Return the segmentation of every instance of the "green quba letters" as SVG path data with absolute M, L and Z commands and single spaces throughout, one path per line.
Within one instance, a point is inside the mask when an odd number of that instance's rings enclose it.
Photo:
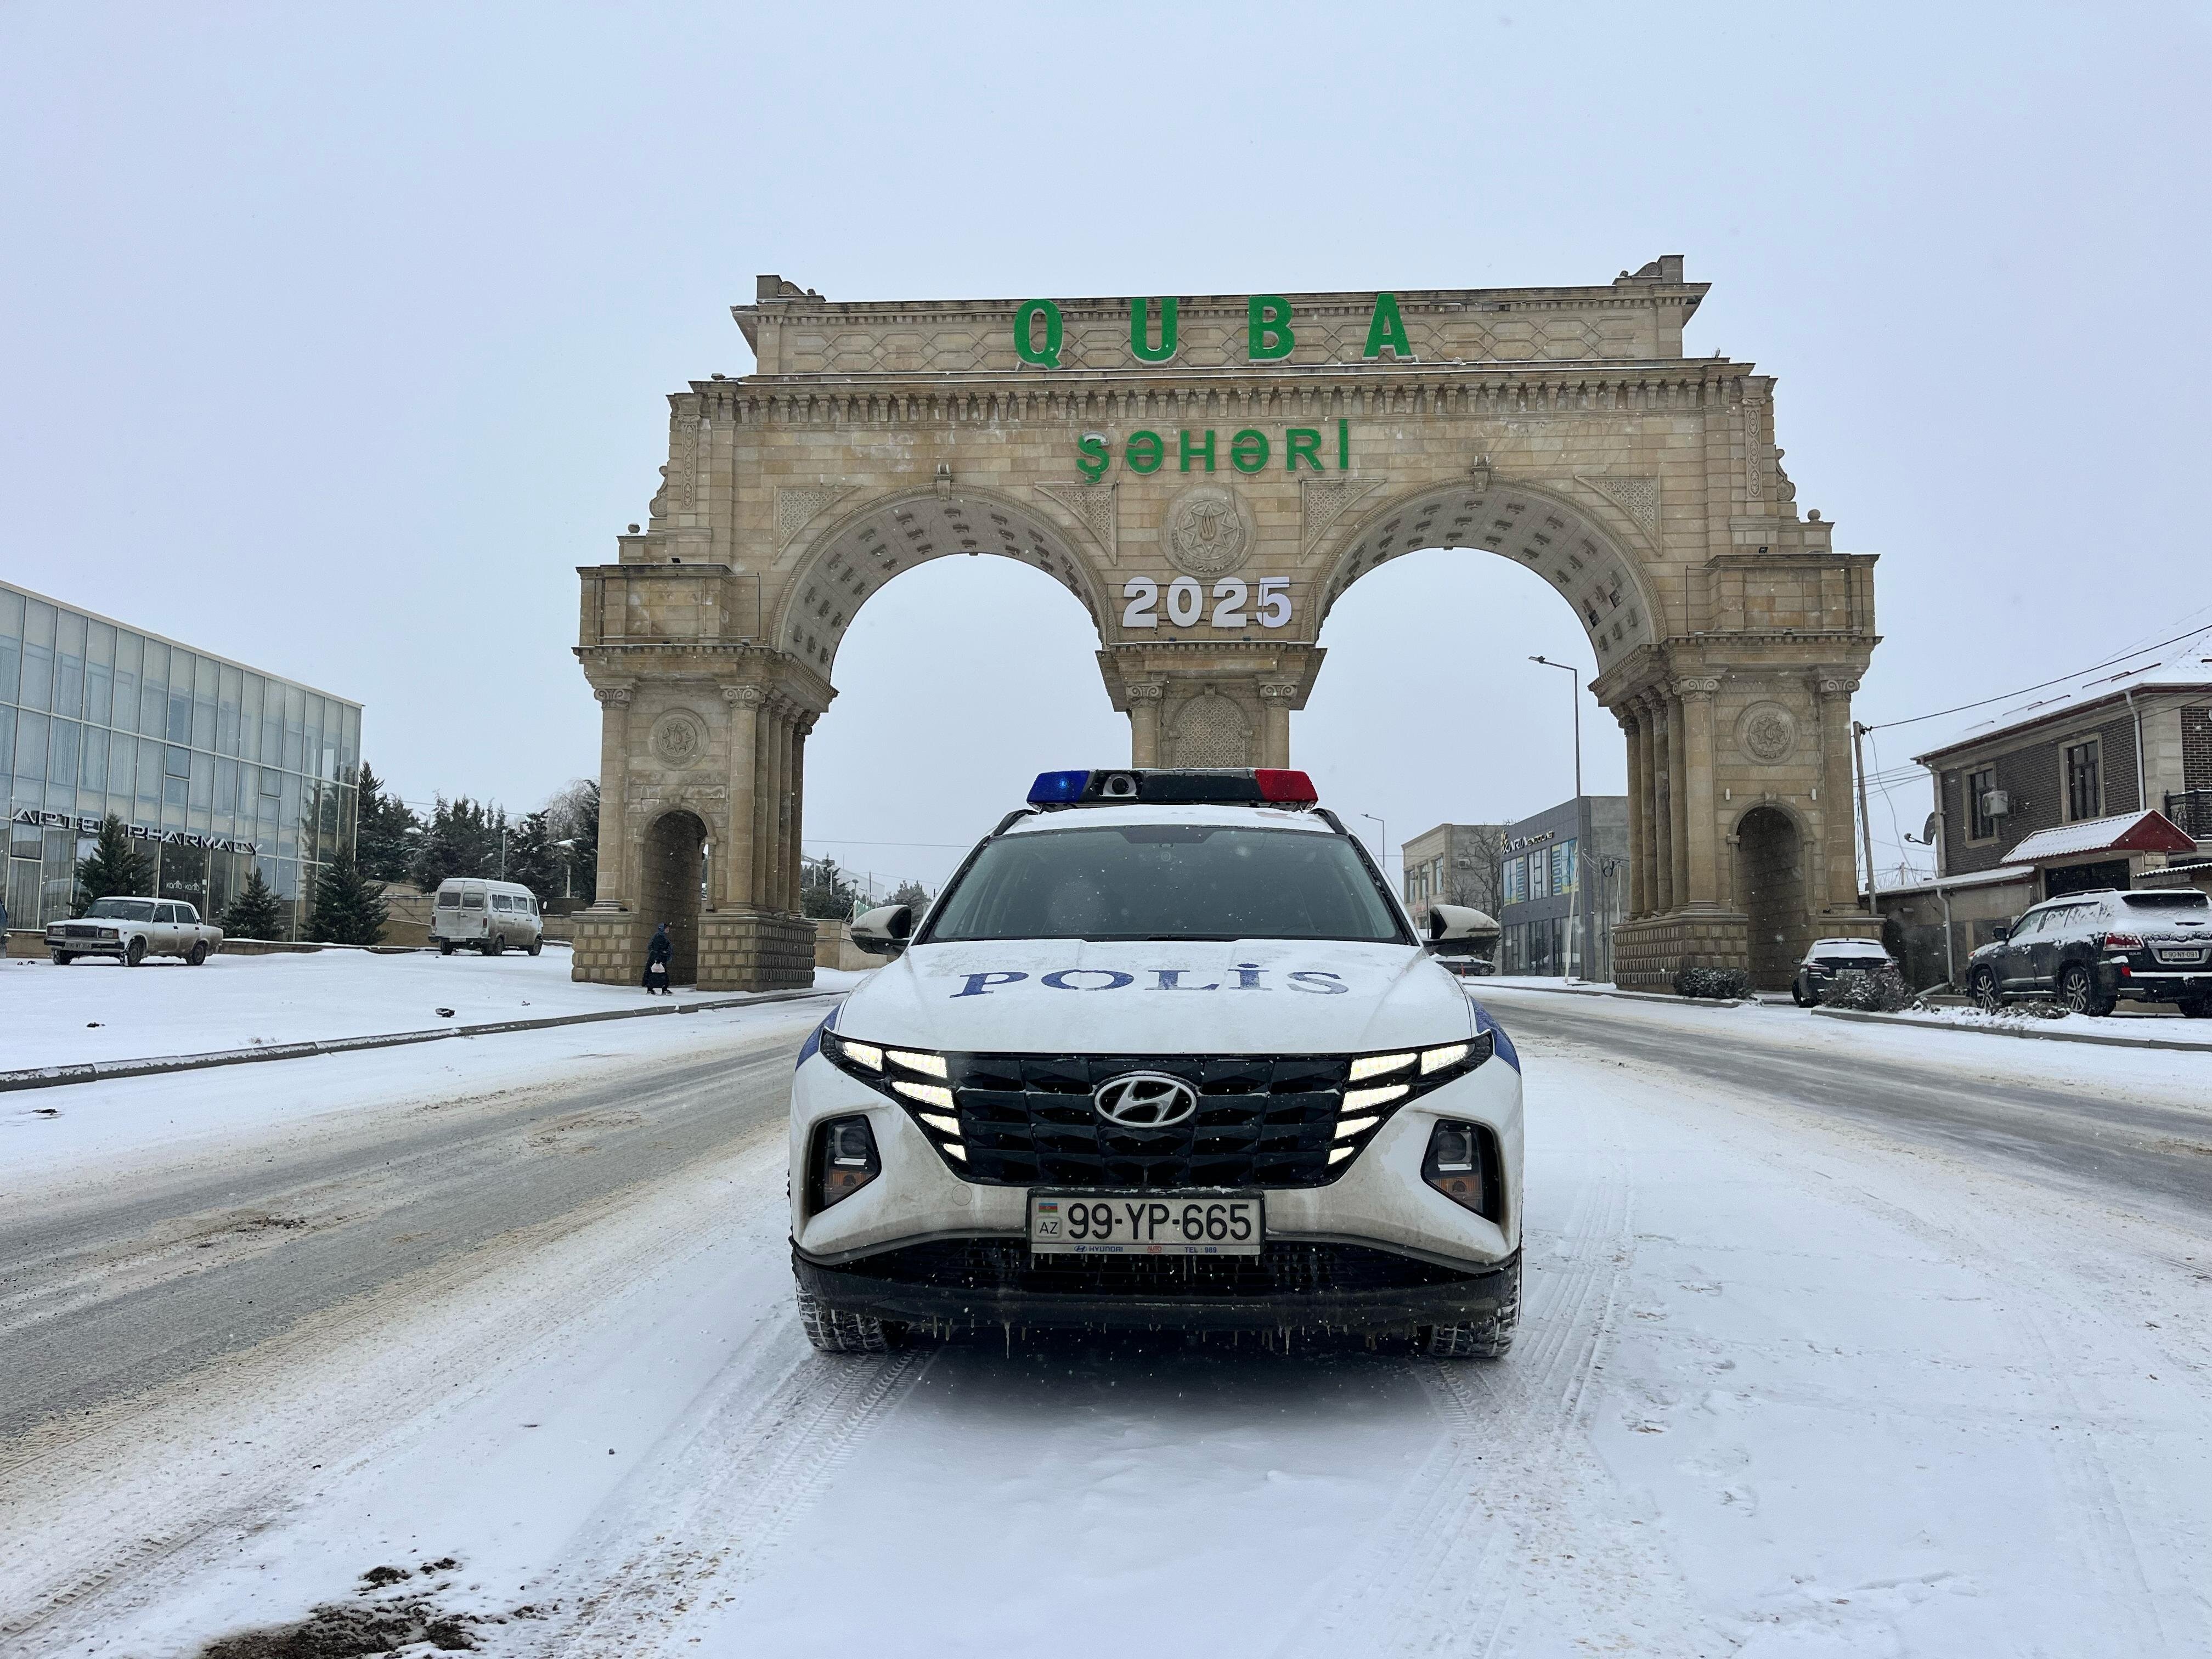
M 1320 428 L 1290 427 L 1277 436 L 1258 428 L 1243 428 L 1230 435 L 1224 447 L 1218 444 L 1216 430 L 1180 430 L 1172 441 L 1159 431 L 1142 428 L 1130 433 L 1120 444 L 1120 459 L 1129 471 L 1143 475 L 1159 471 L 1164 465 L 1182 472 L 1214 472 L 1218 457 L 1237 472 L 1255 475 L 1278 463 L 1285 471 L 1348 470 L 1350 457 L 1349 421 L 1339 420 L 1331 434 Z M 1076 465 L 1087 480 L 1096 482 L 1106 473 L 1115 459 L 1114 446 L 1105 434 L 1091 433 L 1079 438 Z M 1324 438 L 1333 439 L 1328 457 L 1324 460 Z
M 1133 356 L 1142 363 L 1160 364 L 1173 362 L 1179 349 L 1177 298 L 1145 297 L 1129 300 L 1129 340 Z M 1291 301 L 1280 295 L 1254 295 L 1247 300 L 1246 357 L 1248 362 L 1275 362 L 1291 356 L 1297 345 Z M 1029 299 L 1017 307 L 1013 331 L 1016 354 L 1024 364 L 1049 368 L 1060 368 L 1065 324 L 1059 306 L 1050 300 Z M 1379 359 L 1386 350 L 1397 359 L 1410 361 L 1413 356 L 1395 294 L 1376 294 L 1362 355 L 1365 360 Z

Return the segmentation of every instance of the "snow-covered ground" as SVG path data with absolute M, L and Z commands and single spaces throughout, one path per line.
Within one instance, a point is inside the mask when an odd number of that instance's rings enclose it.
M 78 962 L 64 969 L 42 960 L 0 960 L 0 1070 L 216 1050 L 432 1029 L 444 1025 L 552 1016 L 647 1005 L 645 993 L 633 987 L 579 983 L 570 980 L 571 953 L 553 945 L 535 958 L 514 952 L 498 957 L 423 952 L 385 956 L 352 951 L 258 956 L 217 955 L 196 969 L 179 961 L 152 959 L 135 969 L 106 961 Z M 824 988 L 848 988 L 857 975 L 822 969 Z M 684 990 L 677 1000 L 715 994 Z
M 2212 1654 L 2212 1231 L 2155 1219 L 1743 1091 L 1691 1089 L 1584 1045 L 1524 1041 L 1529 1113 L 1528 1300 L 1519 1347 L 1500 1364 L 1436 1364 L 1389 1354 L 1185 1351 L 1173 1342 L 974 1342 L 873 1362 L 812 1355 L 788 1307 L 781 1138 L 773 1123 L 556 1237 L 503 1237 L 178 1382 L 0 1447 L 0 1632 L 68 1594 L 12 1653 L 170 1655 L 222 1630 L 295 1620 L 317 1603 L 459 1615 L 484 1651 L 547 1655 L 961 1653 L 1042 1647 L 1057 1654 L 1944 1656 Z M 2204 1100 L 2197 1058 L 1978 1042 L 1962 1066 L 1956 1037 L 1731 1010 L 1607 1003 L 1624 1020 L 1793 1034 L 1815 1065 L 1870 1044 L 1987 1078 L 1990 1066 L 2133 1066 L 2160 1096 Z M 485 1066 L 623 1065 L 617 1044 L 712 1044 L 714 1022 L 785 1020 L 793 1042 L 815 1005 L 437 1045 Z M 132 1161 L 129 1131 L 44 1166 L 57 1185 Z M 392 1077 L 361 1071 L 350 1122 L 416 1100 Z M 210 1090 L 204 1075 L 70 1091 Z M 217 1129 L 239 1156 L 257 1128 L 245 1112 Z

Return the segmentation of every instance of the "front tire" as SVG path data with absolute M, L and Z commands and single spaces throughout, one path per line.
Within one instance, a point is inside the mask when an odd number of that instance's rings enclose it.
M 1421 1351 L 1430 1357 L 1446 1359 L 1497 1359 L 1504 1357 L 1511 1347 L 1517 1326 L 1521 1297 L 1521 1267 L 1517 1260 L 1512 1267 L 1503 1301 L 1497 1312 L 1464 1325 L 1423 1327 L 1417 1337 Z
M 55 966 L 66 967 L 73 962 L 74 958 L 71 954 L 57 949 L 49 952 Z
M 543 947 L 542 937 L 532 939 L 527 947 L 527 954 L 532 957 L 539 957 Z
M 2117 996 L 2100 994 L 2090 970 L 2083 964 L 2075 963 L 2064 968 L 2060 978 L 2060 1002 L 2070 1012 L 2098 1017 L 2111 1013 L 2117 1004 Z
M 129 941 L 123 960 L 127 967 L 135 968 L 142 964 L 147 953 L 147 946 L 143 939 L 133 939 Z
M 1993 969 L 1985 967 L 1975 969 L 1969 978 L 1968 988 L 1972 1001 L 1984 1012 L 1993 1014 L 2002 1011 L 2003 1001 Z
M 898 1345 L 903 1328 L 874 1316 L 838 1310 L 802 1287 L 794 1291 L 803 1328 L 813 1347 L 824 1353 L 884 1355 Z

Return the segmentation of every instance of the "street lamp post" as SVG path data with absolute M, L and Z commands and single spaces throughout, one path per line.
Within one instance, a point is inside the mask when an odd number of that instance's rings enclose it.
M 1577 816 L 1577 868 L 1574 872 L 1577 890 L 1580 943 L 1579 959 L 1586 970 L 1591 960 L 1591 935 L 1589 883 L 1583 878 L 1582 868 L 1588 826 L 1584 823 L 1582 803 L 1583 796 L 1579 714 L 1580 684 L 1579 671 L 1573 665 L 1551 660 L 1539 654 L 1528 659 L 1540 665 L 1563 670 L 1570 674 L 1573 727 L 1575 795 Z
M 1387 833 L 1387 825 L 1382 818 L 1374 814 L 1363 812 L 1358 815 L 1378 824 L 1378 833 L 1382 844 L 1380 861 L 1385 880 L 1388 881 L 1388 868 L 1389 849 Z

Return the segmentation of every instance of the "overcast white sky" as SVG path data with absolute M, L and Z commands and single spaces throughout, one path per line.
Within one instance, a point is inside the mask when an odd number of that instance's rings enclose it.
M 465 792 L 524 809 L 596 763 L 597 712 L 574 660 L 577 565 L 611 559 L 616 532 L 643 516 L 665 451 L 666 392 L 751 362 L 726 310 L 773 270 L 837 298 L 1224 292 L 1600 282 L 1668 251 L 1714 286 L 1688 340 L 1775 373 L 1786 468 L 1847 550 L 1875 552 L 1883 634 L 1858 713 L 1876 723 L 2013 689 L 2212 616 L 2205 535 L 2208 29 L 2204 8 L 1875 7 L 747 7 L 10 5 L 0 26 L 0 572 L 32 587 L 363 700 L 368 757 L 411 799 Z M 862 612 L 836 667 L 842 696 L 809 750 L 808 844 L 882 872 L 936 878 L 1041 769 L 1125 759 L 1080 609 L 1036 572 L 984 558 L 942 562 L 898 580 Z M 1531 651 L 1591 664 L 1571 611 L 1528 574 L 1484 554 L 1430 552 L 1355 587 L 1322 634 L 1330 655 L 1292 744 L 1340 811 L 1382 816 L 1393 845 L 1432 823 L 1525 816 L 1570 793 L 1568 679 L 1524 661 Z M 1589 787 L 1622 787 L 1618 728 L 1583 697 Z M 1897 796 L 1897 823 L 1916 830 L 1928 803 L 1918 787 Z M 1910 727 L 1879 739 L 1885 767 L 1912 752 Z

